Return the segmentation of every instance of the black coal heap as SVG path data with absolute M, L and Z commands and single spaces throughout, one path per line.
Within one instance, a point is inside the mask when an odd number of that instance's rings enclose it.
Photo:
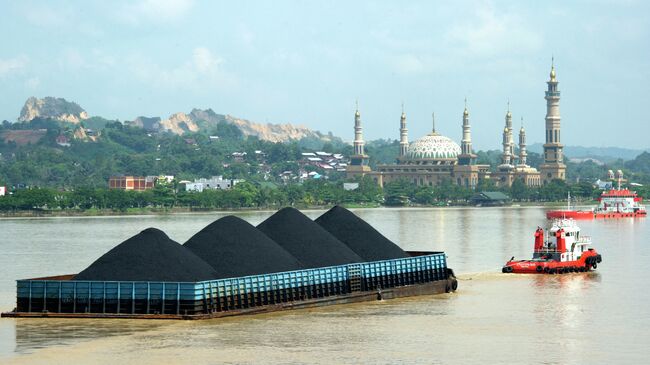
M 341 265 L 366 261 L 320 226 L 296 209 L 287 207 L 277 212 L 256 227 L 267 235 L 300 261 L 308 268 Z
M 315 220 L 315 222 L 330 233 L 340 241 L 346 244 L 349 248 L 366 261 L 375 261 L 410 257 L 401 248 L 381 234 L 369 224 L 348 210 L 339 206 L 335 206 Z
M 218 273 L 217 279 L 297 270 L 305 268 L 295 257 L 252 225 L 244 220 L 234 216 L 225 216 L 208 225 L 188 240 L 184 246 L 211 265 Z
M 168 237 L 163 231 L 153 228 L 148 228 L 118 245 L 102 256 L 87 268 L 75 276 L 73 280 L 120 281 L 154 281 L 193 282 L 214 279 L 217 274 L 209 264 L 181 245 Z

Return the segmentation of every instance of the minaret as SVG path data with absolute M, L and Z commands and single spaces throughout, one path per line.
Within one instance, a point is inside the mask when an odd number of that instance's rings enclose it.
M 365 144 L 363 138 L 360 114 L 357 103 L 354 120 L 355 121 L 354 126 L 355 137 L 353 142 L 354 150 L 354 154 L 350 158 L 350 163 L 346 169 L 347 177 L 363 176 L 365 174 L 371 172 L 369 165 L 369 157 L 365 155 L 364 146 Z
M 400 119 L 400 144 L 399 157 L 401 158 L 407 155 L 409 145 L 408 140 L 408 130 L 406 126 L 406 116 L 404 112 L 403 105 L 402 103 L 402 113 Z
M 546 125 L 544 151 L 544 163 L 540 166 L 541 178 L 544 183 L 547 183 L 554 179 L 565 179 L 566 166 L 563 162 L 563 148 L 560 137 L 560 112 L 559 108 L 560 94 L 553 61 L 549 77 L 551 78 L 547 82 L 548 87 L 545 96 L 547 102 Z
M 503 133 L 503 142 L 502 164 L 505 165 L 510 165 L 514 164 L 514 143 L 512 133 L 512 115 L 509 106 L 509 101 L 508 104 L 508 109 L 505 118 L 505 127 Z
M 355 114 L 355 123 L 354 128 L 355 136 L 353 144 L 354 146 L 354 155 L 364 155 L 364 146 L 365 144 L 363 139 L 363 135 L 360 116 L 360 113 L 358 109 L 358 102 L 357 107 Z
M 525 130 L 523 124 L 523 118 L 522 116 L 521 122 L 521 126 L 519 134 L 519 165 L 524 167 L 527 166 L 527 160 L 526 141 L 526 137 Z
M 508 129 L 508 134 L 509 150 L 511 158 L 511 164 L 515 165 L 514 164 L 515 154 L 514 144 L 514 139 L 513 132 L 514 130 L 512 126 L 512 114 L 510 110 L 510 103 L 508 100 L 508 109 L 506 115 L 506 126 Z
M 476 156 L 472 151 L 471 128 L 469 121 L 469 113 L 467 107 L 467 101 L 465 98 L 465 107 L 463 113 L 463 121 L 462 125 L 463 135 L 461 142 L 461 153 L 458 157 L 458 165 L 471 165 L 475 164 Z
M 502 141 L 503 150 L 502 155 L 502 167 L 509 167 L 511 164 L 510 143 L 508 135 L 508 128 L 504 126 Z

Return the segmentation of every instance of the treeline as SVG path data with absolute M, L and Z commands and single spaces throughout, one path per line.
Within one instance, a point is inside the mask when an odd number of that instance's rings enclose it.
M 341 184 L 314 180 L 299 184 L 293 184 L 276 187 L 266 187 L 248 182 L 239 183 L 231 190 L 205 190 L 201 192 L 190 192 L 180 191 L 170 186 L 160 186 L 144 191 L 129 191 L 99 188 L 80 188 L 73 191 L 62 191 L 46 188 L 23 189 L 17 190 L 11 195 L 0 197 L 0 211 L 43 210 L 47 211 L 62 210 L 87 210 L 92 209 L 124 211 L 130 208 L 170 208 L 179 207 L 212 209 L 277 207 L 290 205 L 307 206 L 329 205 L 346 203 L 377 204 L 382 200 L 382 191 L 375 183 L 368 179 L 359 180 L 359 188 L 351 191 L 344 190 Z
M 587 183 L 569 185 L 560 179 L 538 188 L 528 188 L 520 181 L 516 181 L 511 188 L 497 189 L 488 182 L 484 182 L 475 190 L 458 186 L 447 181 L 437 187 L 418 187 L 405 180 L 400 180 L 388 183 L 383 190 L 368 177 L 355 181 L 360 185 L 354 190 L 344 190 L 343 181 L 309 180 L 302 184 L 292 184 L 274 187 L 248 182 L 239 183 L 232 190 L 206 190 L 202 192 L 190 192 L 180 191 L 172 185 L 168 186 L 158 186 L 152 190 L 138 191 L 111 190 L 103 188 L 79 188 L 72 191 L 62 191 L 46 188 L 22 189 L 17 190 L 11 195 L 0 197 L 0 211 L 41 210 L 45 211 L 72 210 L 84 211 L 93 209 L 102 210 L 125 211 L 132 208 L 155 208 L 170 209 L 174 207 L 196 209 L 276 208 L 287 205 L 302 207 L 341 204 L 350 204 L 363 206 L 392 205 L 419 205 L 426 206 L 467 204 L 472 196 L 478 191 L 502 191 L 517 201 L 526 202 L 560 201 L 566 199 L 568 193 L 581 200 L 590 200 L 595 198 L 602 192 Z M 645 189 L 642 194 L 649 193 Z

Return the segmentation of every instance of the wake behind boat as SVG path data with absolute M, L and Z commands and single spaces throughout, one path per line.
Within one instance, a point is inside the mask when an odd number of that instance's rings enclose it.
M 555 239 L 544 240 L 544 230 L 538 227 L 535 233 L 535 240 L 533 258 L 529 260 L 521 260 L 515 261 L 514 257 L 506 263 L 502 269 L 502 273 L 537 273 L 558 274 L 574 272 L 584 272 L 597 268 L 597 264 L 602 261 L 602 257 L 591 246 L 591 238 L 580 234 L 580 230 L 574 219 L 555 219 L 549 231 L 549 237 L 555 237 Z

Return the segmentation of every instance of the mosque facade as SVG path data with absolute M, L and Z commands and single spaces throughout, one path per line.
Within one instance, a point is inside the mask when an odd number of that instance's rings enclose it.
M 518 178 L 531 188 L 545 184 L 554 179 L 565 179 L 566 167 L 563 163 L 563 146 L 560 142 L 560 125 L 559 102 L 560 96 L 554 66 L 552 65 L 545 98 L 547 102 L 546 125 L 546 138 L 544 146 L 544 162 L 540 167 L 540 171 L 527 164 L 526 133 L 522 122 L 518 137 L 518 151 L 515 150 L 514 131 L 512 124 L 512 114 L 508 105 L 502 137 L 502 148 L 501 163 L 494 171 L 490 171 L 490 165 L 478 164 L 472 145 L 470 115 L 466 103 L 462 116 L 462 137 L 460 145 L 451 139 L 438 133 L 435 127 L 435 118 L 432 114 L 432 132 L 410 143 L 409 144 L 406 114 L 402 111 L 400 119 L 400 135 L 399 152 L 394 164 L 377 165 L 374 171 L 369 166 L 369 157 L 365 154 L 360 112 L 357 107 L 355 114 L 355 126 L 354 153 L 346 170 L 347 177 L 370 176 L 381 186 L 396 180 L 407 180 L 418 186 L 437 186 L 447 181 L 469 188 L 474 189 L 483 178 L 493 180 L 497 186 L 511 186 Z

